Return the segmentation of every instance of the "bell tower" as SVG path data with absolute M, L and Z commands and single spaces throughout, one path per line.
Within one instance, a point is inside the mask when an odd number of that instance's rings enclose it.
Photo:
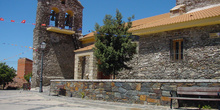
M 32 83 L 32 87 L 39 87 L 41 68 L 41 60 L 42 50 L 39 45 L 44 41 L 47 45 L 43 51 L 43 85 L 50 85 L 50 80 L 55 79 L 74 79 L 74 50 L 79 48 L 79 43 L 78 39 L 82 32 L 82 17 L 83 7 L 78 0 L 38 0 L 37 12 L 36 19 L 36 25 L 34 30 L 33 43 L 33 48 L 35 48 L 38 50 L 33 52 L 33 70 Z

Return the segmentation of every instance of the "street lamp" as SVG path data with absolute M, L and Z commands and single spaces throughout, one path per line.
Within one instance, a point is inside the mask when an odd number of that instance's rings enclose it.
M 39 92 L 43 92 L 42 85 L 43 77 L 42 79 L 43 71 L 43 55 L 44 57 L 43 53 L 44 55 L 44 50 L 46 46 L 46 43 L 43 41 L 40 46 L 41 46 L 42 55 L 41 56 L 41 70 L 40 81 L 40 85 Z

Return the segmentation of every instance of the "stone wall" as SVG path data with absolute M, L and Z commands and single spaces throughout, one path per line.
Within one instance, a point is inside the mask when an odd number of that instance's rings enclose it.
M 164 105 L 169 106 L 170 102 L 170 91 L 172 90 L 176 91 L 178 86 L 179 87 L 219 87 L 220 85 L 220 80 L 215 80 L 211 79 L 213 80 L 51 80 L 50 91 L 50 95 L 56 95 L 57 93 L 58 88 L 57 87 L 61 85 L 64 86 L 65 91 L 62 95 L 73 97 L 83 98 L 87 99 L 100 100 L 115 102 L 131 103 L 142 104 L 147 104 Z
M 176 5 L 178 5 L 185 4 L 186 6 L 186 12 L 190 11 L 194 9 L 203 7 L 213 5 L 220 4 L 220 1 L 218 0 L 176 0 Z
M 41 69 L 41 51 L 40 46 L 41 42 L 45 41 L 47 45 L 44 51 L 43 64 L 44 69 L 43 70 L 43 84 L 45 85 L 49 85 L 51 79 L 73 79 L 74 77 L 74 54 L 73 50 L 77 47 L 76 46 L 73 41 L 78 41 L 78 38 L 81 32 L 82 31 L 78 29 L 82 27 L 82 14 L 83 8 L 81 4 L 76 0 L 66 0 L 66 4 L 61 4 L 61 0 L 38 0 L 37 14 L 36 21 L 36 25 L 34 31 L 33 43 L 33 47 L 37 49 L 39 51 L 33 51 L 33 70 L 32 87 L 34 87 L 39 86 L 39 82 Z M 74 13 L 73 21 L 72 19 L 74 28 L 72 28 L 72 31 L 75 31 L 76 34 L 72 35 L 62 34 L 54 32 L 47 31 L 47 27 L 48 26 L 50 25 L 50 16 L 51 10 L 55 7 L 60 10 L 59 11 L 59 22 L 58 28 L 64 28 L 65 17 L 65 13 L 69 10 L 70 10 Z M 42 24 L 46 24 L 46 26 L 42 26 Z
M 97 69 L 96 62 L 97 62 L 92 50 L 87 50 L 89 51 L 77 52 L 75 54 L 75 64 L 74 79 L 92 79 L 90 80 L 94 79 L 97 79 Z M 83 64 L 82 60 L 83 62 L 82 58 L 84 58 L 84 64 Z M 82 77 L 83 75 L 83 78 Z
M 144 36 L 140 36 L 139 45 L 139 52 L 137 56 L 134 60 L 129 63 L 135 68 L 130 71 L 123 71 L 118 75 L 117 79 L 219 79 L 220 77 L 220 38 L 213 39 L 209 37 L 209 33 L 213 33 L 220 32 L 220 25 L 213 25 L 209 26 L 190 28 L 172 31 L 158 33 Z M 171 59 L 171 43 L 173 39 L 178 39 L 181 38 L 184 40 L 183 45 L 183 60 L 177 61 Z

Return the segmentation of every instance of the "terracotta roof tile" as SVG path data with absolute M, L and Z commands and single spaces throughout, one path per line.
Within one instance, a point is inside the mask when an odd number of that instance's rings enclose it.
M 141 25 L 145 23 L 155 22 L 162 19 L 169 18 L 170 17 L 170 13 L 166 13 L 164 14 L 163 14 L 155 16 L 142 19 L 136 20 L 132 22 L 132 27 L 135 27 Z
M 141 25 L 145 23 L 149 23 L 155 21 L 156 23 L 157 20 L 161 20 L 161 18 L 169 18 L 170 17 L 170 13 L 166 13 L 164 14 L 163 14 L 151 17 L 141 19 L 133 21 L 132 23 L 132 27 L 135 27 Z M 86 35 L 82 38 L 80 39 L 86 39 L 87 38 L 94 37 L 94 32 L 92 32 Z
M 93 37 L 94 36 L 94 32 L 92 32 L 88 34 L 83 37 L 83 39 L 86 38 Z
M 96 46 L 93 44 L 88 46 L 75 50 L 73 51 L 75 52 L 80 52 L 90 50 L 94 48 Z
M 179 23 L 190 21 L 201 19 L 203 19 L 207 18 L 220 16 L 220 6 L 216 6 L 216 7 L 211 8 L 198 11 L 184 14 L 179 16 L 173 17 L 169 18 L 171 17 L 164 17 L 155 21 L 156 20 L 149 22 L 145 22 L 141 24 L 143 25 L 140 25 L 133 27 L 128 31 L 132 31 L 130 32 L 134 31 L 148 28 L 158 27 L 158 26 L 174 24 Z
M 144 29 L 150 28 L 157 27 L 165 25 L 169 25 L 179 23 L 191 21 L 195 20 L 208 18 L 213 17 L 220 16 L 220 6 L 216 6 L 211 8 L 205 9 L 198 11 L 193 12 L 184 14 L 179 16 L 174 17 L 170 17 L 170 13 L 167 13 L 155 16 L 142 19 L 136 20 L 132 22 L 132 28 L 128 31 L 134 31 Z M 91 38 L 89 37 L 94 37 L 94 32 L 92 32 L 80 39 Z

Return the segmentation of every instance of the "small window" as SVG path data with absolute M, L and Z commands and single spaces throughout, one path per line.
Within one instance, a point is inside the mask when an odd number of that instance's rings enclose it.
M 176 40 L 172 40 L 172 45 L 171 50 L 172 48 L 171 55 L 172 59 L 177 60 L 182 60 L 183 58 L 183 39 L 174 39 Z

